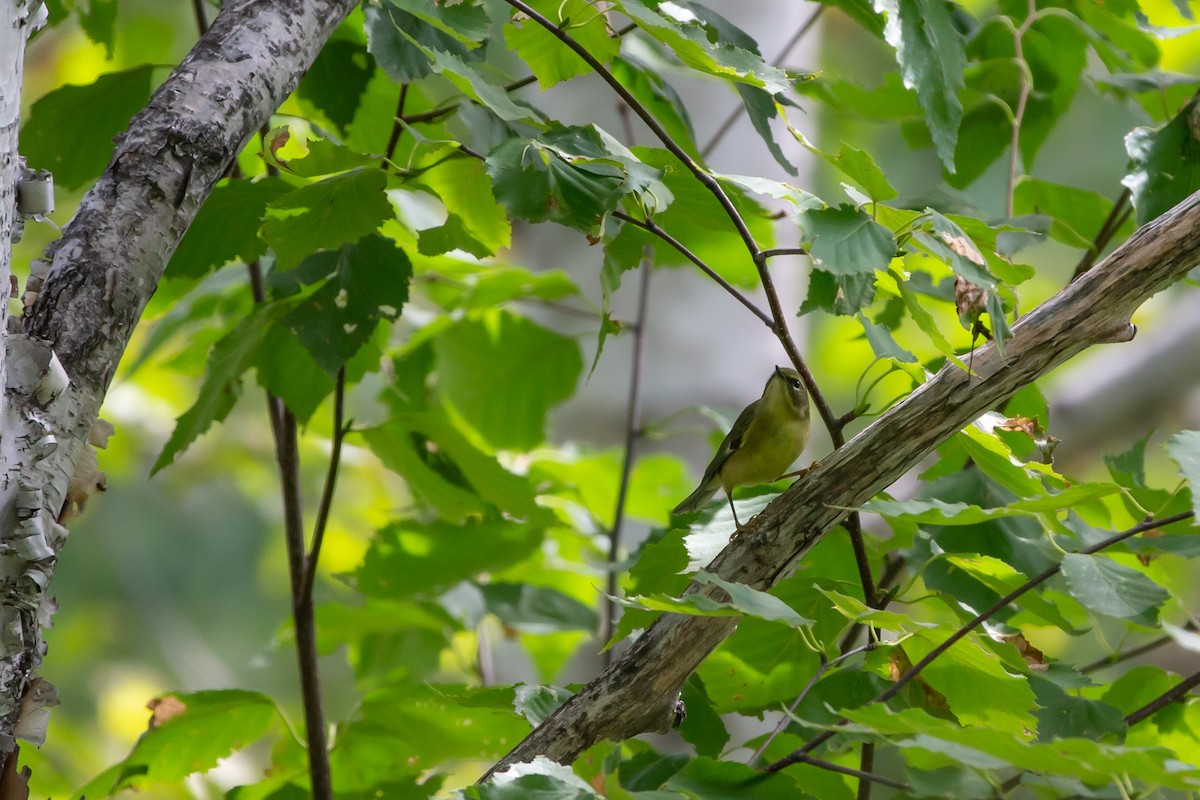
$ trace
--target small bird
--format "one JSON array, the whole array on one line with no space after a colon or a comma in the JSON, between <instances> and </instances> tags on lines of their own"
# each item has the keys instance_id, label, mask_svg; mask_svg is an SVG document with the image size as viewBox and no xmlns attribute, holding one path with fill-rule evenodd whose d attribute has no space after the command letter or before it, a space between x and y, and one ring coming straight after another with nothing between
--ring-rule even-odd
<instances>
[{"instance_id":1,"label":"small bird","mask_svg":"<svg viewBox=\"0 0 1200 800\"><path fill-rule=\"evenodd\" d=\"M810 429L809 399L799 375L795 370L777 366L766 384L761 397L743 410L718 448L697 489L677 506L672 513L679 514L694 512L703 507L721 487L726 493L737 529L741 529L732 500L732 491L734 487L774 481L795 461L806 445Z\"/></svg>"}]
</instances>

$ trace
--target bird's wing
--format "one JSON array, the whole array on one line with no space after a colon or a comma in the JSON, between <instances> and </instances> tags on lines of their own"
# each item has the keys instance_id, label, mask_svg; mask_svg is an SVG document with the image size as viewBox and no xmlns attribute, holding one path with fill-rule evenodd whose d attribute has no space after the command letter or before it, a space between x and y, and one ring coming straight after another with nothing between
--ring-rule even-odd
<instances>
[{"instance_id":1,"label":"bird's wing","mask_svg":"<svg viewBox=\"0 0 1200 800\"><path fill-rule=\"evenodd\" d=\"M741 446L745 433L748 429L756 408L760 400L756 400L747 406L738 417L730 431L719 446L703 477L702 485L708 484L715 479L721 469L728 460Z\"/></svg>"}]
</instances>

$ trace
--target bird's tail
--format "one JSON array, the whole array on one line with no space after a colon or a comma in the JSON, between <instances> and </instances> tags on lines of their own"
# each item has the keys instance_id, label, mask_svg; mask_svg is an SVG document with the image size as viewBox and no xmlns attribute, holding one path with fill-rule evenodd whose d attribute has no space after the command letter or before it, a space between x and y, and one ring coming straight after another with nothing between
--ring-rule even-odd
<instances>
[{"instance_id":1,"label":"bird's tail","mask_svg":"<svg viewBox=\"0 0 1200 800\"><path fill-rule=\"evenodd\" d=\"M672 514L683 514L695 512L704 507L715 494L720 485L718 481L712 482L702 482L698 488L673 509Z\"/></svg>"}]
</instances>

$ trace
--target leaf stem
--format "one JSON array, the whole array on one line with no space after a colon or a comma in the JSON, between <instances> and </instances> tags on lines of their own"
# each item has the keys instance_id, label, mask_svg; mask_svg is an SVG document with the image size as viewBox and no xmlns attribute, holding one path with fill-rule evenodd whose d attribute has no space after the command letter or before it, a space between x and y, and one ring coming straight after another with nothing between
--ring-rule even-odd
<instances>
[{"instance_id":1,"label":"leaf stem","mask_svg":"<svg viewBox=\"0 0 1200 800\"><path fill-rule=\"evenodd\" d=\"M613 598L617 596L618 586L618 573L616 567L620 551L626 504L641 426L641 391L644 360L645 331L652 262L648 252L641 265L641 277L633 341L622 468L612 527L609 534L607 593L604 605L600 640L606 643L611 639L614 625L615 605ZM613 653L610 647L604 650L603 661L606 668L611 664Z\"/></svg>"}]
</instances>

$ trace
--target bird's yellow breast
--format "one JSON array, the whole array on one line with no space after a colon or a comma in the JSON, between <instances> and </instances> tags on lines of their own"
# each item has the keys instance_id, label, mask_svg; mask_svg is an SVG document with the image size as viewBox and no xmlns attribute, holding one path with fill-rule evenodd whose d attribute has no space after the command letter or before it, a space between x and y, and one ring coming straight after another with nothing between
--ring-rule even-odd
<instances>
[{"instance_id":1,"label":"bird's yellow breast","mask_svg":"<svg viewBox=\"0 0 1200 800\"><path fill-rule=\"evenodd\" d=\"M809 418L792 413L784 415L782 422L778 419L771 420L769 415L757 415L744 436L741 445L729 458L720 470L720 482L727 493L737 486L770 482L781 476L800 454L805 446L809 430Z\"/></svg>"}]
</instances>

